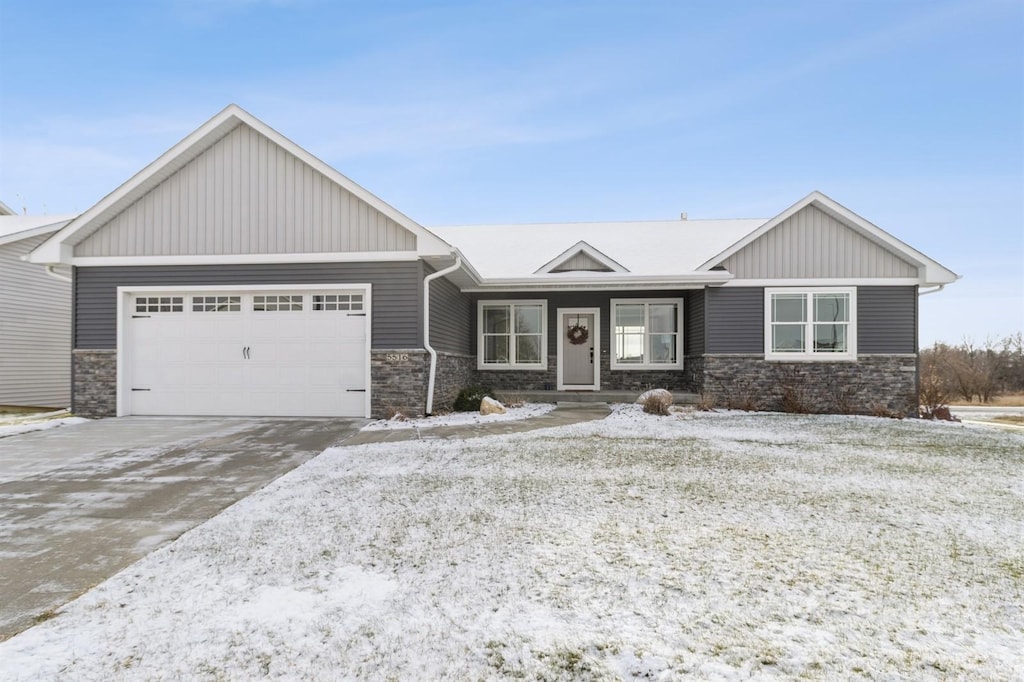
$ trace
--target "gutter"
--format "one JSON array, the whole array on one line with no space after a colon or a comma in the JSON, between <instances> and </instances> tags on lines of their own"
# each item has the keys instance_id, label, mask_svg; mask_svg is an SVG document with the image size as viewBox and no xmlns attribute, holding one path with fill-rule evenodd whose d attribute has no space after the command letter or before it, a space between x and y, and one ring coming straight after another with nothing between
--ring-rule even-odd
<instances>
[{"instance_id":1,"label":"gutter","mask_svg":"<svg viewBox=\"0 0 1024 682\"><path fill-rule=\"evenodd\" d=\"M53 277L61 281L68 283L72 283L72 278L61 274L55 271L55 266L51 264L52 265L46 265L45 268L46 272Z\"/></svg>"},{"instance_id":2,"label":"gutter","mask_svg":"<svg viewBox=\"0 0 1024 682\"><path fill-rule=\"evenodd\" d=\"M462 265L461 253L456 250L451 253L456 257L454 263L450 266L426 276L424 280L424 346L430 356L430 363L425 413L428 415L432 414L434 391L436 374L437 354L435 350L430 344L430 283L434 280L458 270Z\"/></svg>"},{"instance_id":3,"label":"gutter","mask_svg":"<svg viewBox=\"0 0 1024 682\"><path fill-rule=\"evenodd\" d=\"M934 293L937 293L941 291L945 288L946 284L939 284L934 288L927 290L921 291L923 290L918 290L918 297Z\"/></svg>"}]
</instances>

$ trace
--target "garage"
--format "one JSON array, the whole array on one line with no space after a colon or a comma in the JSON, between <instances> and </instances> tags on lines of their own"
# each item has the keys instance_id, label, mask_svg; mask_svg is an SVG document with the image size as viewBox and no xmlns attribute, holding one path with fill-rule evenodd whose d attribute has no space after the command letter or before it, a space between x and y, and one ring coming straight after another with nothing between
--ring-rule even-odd
<instances>
[{"instance_id":1,"label":"garage","mask_svg":"<svg viewBox=\"0 0 1024 682\"><path fill-rule=\"evenodd\" d=\"M342 288L295 289L288 287L269 287L240 290L119 290L122 296L119 389L119 414L148 415L300 416L369 416L369 284Z\"/></svg>"}]
</instances>

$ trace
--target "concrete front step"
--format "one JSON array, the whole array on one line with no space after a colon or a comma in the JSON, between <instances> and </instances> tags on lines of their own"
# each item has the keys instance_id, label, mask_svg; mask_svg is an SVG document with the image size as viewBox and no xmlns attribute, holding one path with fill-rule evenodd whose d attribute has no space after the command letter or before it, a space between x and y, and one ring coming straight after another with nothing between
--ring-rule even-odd
<instances>
[{"instance_id":1,"label":"concrete front step","mask_svg":"<svg viewBox=\"0 0 1024 682\"><path fill-rule=\"evenodd\" d=\"M592 402L615 403L633 403L643 391L555 391L496 391L496 398L505 404L510 404L518 402L561 403L588 403ZM699 397L694 393L672 392L675 405L692 405L697 403Z\"/></svg>"}]
</instances>

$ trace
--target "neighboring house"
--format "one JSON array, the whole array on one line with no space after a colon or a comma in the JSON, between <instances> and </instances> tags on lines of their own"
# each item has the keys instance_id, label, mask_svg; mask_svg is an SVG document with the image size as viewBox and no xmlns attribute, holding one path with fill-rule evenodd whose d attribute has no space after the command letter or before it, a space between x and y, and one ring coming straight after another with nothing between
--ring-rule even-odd
<instances>
[{"instance_id":1,"label":"neighboring house","mask_svg":"<svg viewBox=\"0 0 1024 682\"><path fill-rule=\"evenodd\" d=\"M958 276L822 194L814 192L771 219L425 228L232 104L49 239L32 254L33 262L74 267L73 410L91 416L150 414L386 416L392 409L421 414L448 405L460 387L482 383L504 391L572 391L665 389L713 393L722 401L750 396L766 409L785 400L805 399L814 410L911 412L916 408L918 297L922 287L942 287Z\"/></svg>"},{"instance_id":2,"label":"neighboring house","mask_svg":"<svg viewBox=\"0 0 1024 682\"><path fill-rule=\"evenodd\" d=\"M70 370L71 332L71 289L69 268L61 266L49 274L45 267L22 260L35 248L69 222L75 216L20 216L0 202L0 406L21 406L65 408L71 405Z\"/></svg>"}]
</instances>

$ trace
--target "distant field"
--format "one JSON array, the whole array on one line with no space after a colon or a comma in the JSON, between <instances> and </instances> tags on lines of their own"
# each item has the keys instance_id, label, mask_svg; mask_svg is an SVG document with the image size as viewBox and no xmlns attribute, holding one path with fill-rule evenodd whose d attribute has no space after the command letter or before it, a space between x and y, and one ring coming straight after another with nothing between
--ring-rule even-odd
<instances>
[{"instance_id":1,"label":"distant field","mask_svg":"<svg viewBox=\"0 0 1024 682\"><path fill-rule=\"evenodd\" d=\"M961 400L952 400L950 406L986 405L1000 407L1024 407L1024 393L1018 393L1016 394L1007 394L994 397L989 403L968 402Z\"/></svg>"}]
</instances>

